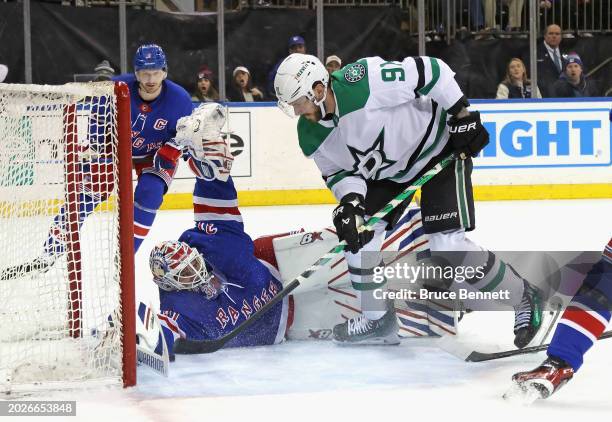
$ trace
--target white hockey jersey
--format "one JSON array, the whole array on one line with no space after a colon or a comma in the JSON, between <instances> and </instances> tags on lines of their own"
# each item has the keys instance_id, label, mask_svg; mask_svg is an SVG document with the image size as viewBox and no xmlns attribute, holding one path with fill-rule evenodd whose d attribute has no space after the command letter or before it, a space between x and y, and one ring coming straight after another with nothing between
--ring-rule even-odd
<instances>
[{"instance_id":1,"label":"white hockey jersey","mask_svg":"<svg viewBox=\"0 0 612 422\"><path fill-rule=\"evenodd\" d=\"M369 57L348 65L333 74L330 81L336 103L333 119L316 123L301 117L298 123L298 136L301 149L306 156L314 159L321 172L326 183L338 200L351 191L366 195L366 180L389 179L398 182L405 182L414 178L430 160L441 152L448 140L447 111L464 96L454 78L454 73L445 62L432 57L410 57L401 62L383 60L379 57Z\"/></svg>"}]
</instances>

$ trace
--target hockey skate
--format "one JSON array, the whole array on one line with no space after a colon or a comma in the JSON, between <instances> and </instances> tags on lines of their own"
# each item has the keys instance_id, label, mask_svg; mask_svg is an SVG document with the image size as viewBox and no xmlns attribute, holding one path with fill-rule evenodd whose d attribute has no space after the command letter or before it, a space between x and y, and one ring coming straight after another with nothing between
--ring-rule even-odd
<instances>
[{"instance_id":1,"label":"hockey skate","mask_svg":"<svg viewBox=\"0 0 612 422\"><path fill-rule=\"evenodd\" d=\"M333 329L333 341L339 344L346 345L395 345L400 343L398 332L399 328L394 308L391 301L386 312L379 320L371 320L362 315L349 319L343 323L336 325Z\"/></svg>"},{"instance_id":2,"label":"hockey skate","mask_svg":"<svg viewBox=\"0 0 612 422\"><path fill-rule=\"evenodd\" d=\"M524 281L524 290L521 302L515 308L515 315L514 332L515 336L514 343L517 348L521 349L528 345L534 338L542 326L543 317L542 304L542 295L539 289Z\"/></svg>"},{"instance_id":3,"label":"hockey skate","mask_svg":"<svg viewBox=\"0 0 612 422\"><path fill-rule=\"evenodd\" d=\"M531 371L521 372L514 374L512 378L514 385L504 396L505 399L515 400L520 399L521 401L530 403L538 399L545 399L558 390L572 379L574 372L571 366L561 359L553 356L550 356L538 367Z\"/></svg>"}]
</instances>

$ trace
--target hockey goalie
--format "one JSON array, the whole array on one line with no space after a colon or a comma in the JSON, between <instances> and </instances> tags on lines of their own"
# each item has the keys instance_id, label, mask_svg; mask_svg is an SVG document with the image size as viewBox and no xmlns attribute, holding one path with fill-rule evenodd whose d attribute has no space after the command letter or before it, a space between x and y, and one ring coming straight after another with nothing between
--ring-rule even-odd
<instances>
[{"instance_id":1,"label":"hockey goalie","mask_svg":"<svg viewBox=\"0 0 612 422\"><path fill-rule=\"evenodd\" d=\"M220 135L225 111L221 106L208 104L196 109L192 115L179 121L176 142L187 150L187 161L196 178L193 198L195 226L183 233L179 238L161 242L151 250L149 263L153 280L159 288L160 308L158 312L141 303L138 310L140 324L139 349L152 351L157 356L171 355L175 339L200 340L213 340L230 332L275 296L283 286L339 242L332 228L311 232L300 231L262 237L253 241L245 231L238 205L236 189L229 173L233 159L227 143ZM306 284L273 307L246 330L227 343L226 347L238 347L276 344L286 339L331 339L331 327L361 313L360 300L351 292L347 264L339 254L335 260L312 275ZM433 312L416 304L412 310L405 301L397 305L398 333L403 337L455 333L455 311L442 305ZM420 224L419 208L408 208L394 229L387 234L383 249L388 251L415 252L427 249L427 240Z\"/></svg>"}]
</instances>

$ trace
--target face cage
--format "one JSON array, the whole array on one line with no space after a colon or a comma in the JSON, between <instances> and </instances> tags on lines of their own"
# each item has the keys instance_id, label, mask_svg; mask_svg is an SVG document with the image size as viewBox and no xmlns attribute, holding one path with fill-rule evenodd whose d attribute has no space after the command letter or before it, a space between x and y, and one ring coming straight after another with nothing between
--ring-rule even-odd
<instances>
[{"instance_id":1,"label":"face cage","mask_svg":"<svg viewBox=\"0 0 612 422\"><path fill-rule=\"evenodd\" d=\"M159 287L166 291L185 290L190 290L207 283L211 280L213 274L208 272L204 259L194 248L191 252L173 272L167 272L162 278L155 278ZM193 281L187 283L181 280L181 278L193 279Z\"/></svg>"}]
</instances>

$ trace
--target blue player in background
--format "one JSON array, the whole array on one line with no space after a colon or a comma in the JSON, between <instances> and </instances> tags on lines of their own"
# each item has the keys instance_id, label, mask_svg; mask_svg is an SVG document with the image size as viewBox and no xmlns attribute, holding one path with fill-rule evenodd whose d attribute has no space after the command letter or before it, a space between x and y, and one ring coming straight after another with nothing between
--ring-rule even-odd
<instances>
[{"instance_id":1,"label":"blue player in background","mask_svg":"<svg viewBox=\"0 0 612 422\"><path fill-rule=\"evenodd\" d=\"M545 399L565 385L582 366L584 356L602 334L611 319L612 295L612 238L603 251L602 257L587 274L580 288L568 305L562 316L556 328L551 342L547 350L548 358L539 366L531 371L519 372L512 377L514 384L513 388L506 394L506 398L520 397L528 402L538 399Z\"/></svg>"},{"instance_id":2,"label":"blue player in background","mask_svg":"<svg viewBox=\"0 0 612 422\"><path fill-rule=\"evenodd\" d=\"M138 177L134 195L134 247L137 252L153 223L158 210L175 174L183 148L175 143L177 121L182 117L190 115L193 108L190 96L182 87L167 79L168 64L162 48L154 44L146 44L138 48L133 61L134 73L116 76L112 80L125 82L129 86L130 94L132 133L131 138L133 167ZM88 156L84 155L81 167L85 178L92 183L84 183L79 201L79 220L80 224L93 212L97 205L106 200L112 188L112 162L107 161L109 144L103 135L103 126L96 123L98 119L108 121L111 108L106 105L106 98L102 97L91 107L88 134ZM66 233L66 210L64 206L55 218L44 246L44 255L28 269L46 271L65 251Z\"/></svg>"},{"instance_id":3,"label":"blue player in background","mask_svg":"<svg viewBox=\"0 0 612 422\"><path fill-rule=\"evenodd\" d=\"M134 58L134 74L121 75L114 78L115 81L123 81L128 85L131 95L132 155L133 165L139 178L134 195L134 245L136 252L153 224L156 214L173 179L182 150L173 140L176 135L176 123L181 117L190 115L193 108L190 96L184 88L167 79L168 65L162 48L154 44L147 44L138 48Z\"/></svg>"}]
</instances>

